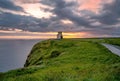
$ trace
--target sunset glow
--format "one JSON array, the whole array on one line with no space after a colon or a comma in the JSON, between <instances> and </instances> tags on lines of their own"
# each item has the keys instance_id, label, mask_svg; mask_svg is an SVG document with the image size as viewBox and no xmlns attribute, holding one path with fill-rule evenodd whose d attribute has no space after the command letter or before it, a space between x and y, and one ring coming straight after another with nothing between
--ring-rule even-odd
<instances>
[{"instance_id":1,"label":"sunset glow","mask_svg":"<svg viewBox=\"0 0 120 81\"><path fill-rule=\"evenodd\" d=\"M19 32L16 28L17 31L8 31L0 30L0 33L6 34L3 36L1 34L0 39L53 39L57 38L57 33L59 32L36 32L22 31L19 30ZM63 37L66 38L83 38L92 36L93 35L87 32L63 32Z\"/></svg>"}]
</instances>

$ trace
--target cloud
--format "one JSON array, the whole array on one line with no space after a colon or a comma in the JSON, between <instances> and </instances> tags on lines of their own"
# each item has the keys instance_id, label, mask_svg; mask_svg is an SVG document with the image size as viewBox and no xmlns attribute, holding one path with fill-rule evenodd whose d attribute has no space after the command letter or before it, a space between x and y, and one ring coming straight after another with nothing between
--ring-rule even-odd
<instances>
[{"instance_id":1,"label":"cloud","mask_svg":"<svg viewBox=\"0 0 120 81\"><path fill-rule=\"evenodd\" d=\"M107 1L99 0L4 0L4 4L6 4L6 6L4 8L2 5L1 9L2 8L15 11L14 13L9 11L0 12L0 26L2 27L15 28L24 29L22 30L37 31L43 32L50 31L77 31L82 32L80 31L89 32L93 33L95 35L100 34L105 36L109 35L120 35L119 31L117 30L120 30L120 23L119 25L120 19L120 8L119 10L120 1L118 0L105 0ZM22 15L20 12L17 11L21 10L22 8L24 11ZM6 7L11 6L8 8ZM0 5L1 7L1 2Z\"/></svg>"},{"instance_id":2,"label":"cloud","mask_svg":"<svg viewBox=\"0 0 120 81\"><path fill-rule=\"evenodd\" d=\"M30 25L34 26L36 23L34 23L38 20L35 18L30 16L26 16L18 15L10 13L4 13L0 15L0 26L6 27L10 28L8 27L14 28L18 28L25 29Z\"/></svg>"},{"instance_id":3,"label":"cloud","mask_svg":"<svg viewBox=\"0 0 120 81\"><path fill-rule=\"evenodd\" d=\"M120 8L119 10L120 1L118 0L114 0L114 2L113 3L108 5L104 5L103 11L105 12L101 15L99 17L98 15L98 20L104 24L110 25L117 24L119 22L118 18L120 18Z\"/></svg>"},{"instance_id":4,"label":"cloud","mask_svg":"<svg viewBox=\"0 0 120 81\"><path fill-rule=\"evenodd\" d=\"M93 0L80 0L78 1L79 7L78 9L81 10L87 10L91 11L95 13L98 13L100 8L100 4L102 3L102 0L95 0L97 1Z\"/></svg>"},{"instance_id":5,"label":"cloud","mask_svg":"<svg viewBox=\"0 0 120 81\"><path fill-rule=\"evenodd\" d=\"M16 0L14 1L19 2L25 4L29 4L27 3L31 4L38 3L41 1L39 0Z\"/></svg>"},{"instance_id":6,"label":"cloud","mask_svg":"<svg viewBox=\"0 0 120 81\"><path fill-rule=\"evenodd\" d=\"M49 0L45 0L43 1L42 2L42 3L47 5L54 6L54 8L51 12L57 16L58 18L58 20L65 19L67 19L75 23L76 25L77 23L80 27L82 25L89 26L89 22L83 17L78 15L75 13L77 11L74 11L74 7L76 4L76 3L72 1L70 2L63 0L53 0L55 1Z\"/></svg>"},{"instance_id":7,"label":"cloud","mask_svg":"<svg viewBox=\"0 0 120 81\"><path fill-rule=\"evenodd\" d=\"M0 8L12 10L18 11L22 11L24 10L20 7L16 5L10 0L0 0Z\"/></svg>"},{"instance_id":8,"label":"cloud","mask_svg":"<svg viewBox=\"0 0 120 81\"><path fill-rule=\"evenodd\" d=\"M14 3L19 6L23 8L25 12L34 17L39 18L44 18L42 17L47 18L49 18L54 15L50 12L46 10L50 10L52 7L45 5L41 4L40 1L41 0L15 0L15 2Z\"/></svg>"},{"instance_id":9,"label":"cloud","mask_svg":"<svg viewBox=\"0 0 120 81\"><path fill-rule=\"evenodd\" d=\"M30 16L20 15L9 13L4 12L4 14L3 12L0 16L0 27L3 28L1 27L5 28L3 27L10 28L18 28L23 30L36 31L42 31L40 32L47 31L51 31L53 29L52 27L51 30L49 29L48 25L50 25L50 23L54 22L52 21L53 19L52 18L50 19L43 18L41 19Z\"/></svg>"},{"instance_id":10,"label":"cloud","mask_svg":"<svg viewBox=\"0 0 120 81\"><path fill-rule=\"evenodd\" d=\"M120 29L120 23L119 25L120 19L119 21L120 16L120 12L119 8L120 2L119 0L114 0L113 2L112 0L112 4L110 1L110 4L104 4L103 8L100 12L102 13L98 15L93 15L95 16L91 17L91 20L93 20L91 25L93 25L91 26L95 29L90 28L93 30L95 30L93 31L100 34L104 33L114 35L120 35L119 31ZM95 25L95 23L96 21L98 25ZM96 32L97 31L99 32Z\"/></svg>"}]
</instances>

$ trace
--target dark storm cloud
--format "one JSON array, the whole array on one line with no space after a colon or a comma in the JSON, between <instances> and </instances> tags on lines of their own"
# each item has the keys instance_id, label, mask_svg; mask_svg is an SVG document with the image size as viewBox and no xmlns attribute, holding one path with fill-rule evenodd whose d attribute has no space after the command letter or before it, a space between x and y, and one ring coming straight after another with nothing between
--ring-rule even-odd
<instances>
[{"instance_id":1,"label":"dark storm cloud","mask_svg":"<svg viewBox=\"0 0 120 81\"><path fill-rule=\"evenodd\" d=\"M74 22L74 23L79 25L80 26L89 26L89 21L88 21L83 17L81 17L77 15L74 13L73 14L74 10L75 9L71 8L77 4L74 2L67 2L64 0L45 0L43 1L42 2L42 3L47 5L54 6L54 8L51 12L55 14L59 19L59 20L62 19L68 19Z\"/></svg>"},{"instance_id":2,"label":"dark storm cloud","mask_svg":"<svg viewBox=\"0 0 120 81\"><path fill-rule=\"evenodd\" d=\"M27 16L17 15L10 13L4 13L0 14L0 26L4 27L13 28L19 28L24 30L37 31L78 31L93 32L96 36L96 34L107 35L120 35L119 30L120 30L120 26L117 24L120 23L120 9L119 4L120 6L120 0L115 0L110 4L104 4L102 9L99 14L95 14L95 13L89 10L80 10L78 11L76 10L78 6L77 6L78 4L76 2L63 0L41 0L40 2L41 4L53 7L53 9L45 8L42 9L46 12L48 12L52 13L56 16L52 16L49 18L36 18L31 16ZM10 1L8 0L0 0L0 7L3 8L13 10L22 10L22 8L17 6ZM69 20L73 22L73 25L69 24L65 24L60 21L63 20ZM26 3L31 4L31 2L26 1ZM85 14L83 15L77 15L79 14ZM36 0L37 2L38 4L38 0ZM118 25L117 27L115 26Z\"/></svg>"},{"instance_id":3,"label":"dark storm cloud","mask_svg":"<svg viewBox=\"0 0 120 81\"><path fill-rule=\"evenodd\" d=\"M0 8L9 9L10 10L23 11L23 9L21 7L17 6L10 0L0 0Z\"/></svg>"},{"instance_id":4,"label":"dark storm cloud","mask_svg":"<svg viewBox=\"0 0 120 81\"><path fill-rule=\"evenodd\" d=\"M19 0L21 3L26 4L30 4L39 3L41 1L39 0ZM16 0L16 1L17 1L18 0Z\"/></svg>"},{"instance_id":5,"label":"dark storm cloud","mask_svg":"<svg viewBox=\"0 0 120 81\"><path fill-rule=\"evenodd\" d=\"M57 20L65 19L69 19L70 20L75 24L76 24L78 25L74 25L76 29L75 30L82 31L88 30L88 31L92 30L97 31L100 29L106 30L108 29L104 26L107 25L112 25L116 24L118 20L117 21L118 16L114 15L112 10L115 10L116 8L112 6L116 6L116 3L114 3L111 5L106 5L105 3L105 5L102 11L101 11L103 14L100 13L100 15L96 15L96 14L92 12L87 10L83 10L77 13L80 13L87 14L85 15L91 17L87 19L86 20L85 16L81 16L77 15L74 13L74 9L72 7L76 5L75 3L71 3L67 2L64 0L45 0L43 1L42 2L47 5L54 6L54 9L52 11L56 16L57 14L58 19ZM58 24L57 22L56 24L53 25L57 27L56 28L60 29L60 25L63 29L64 28L65 24L63 27L63 24L61 23ZM94 23L96 22L95 21L99 21L102 24L99 26L95 26L89 24ZM95 20L93 23L93 21L89 21L93 19L94 19ZM83 29L79 29L84 26L85 28ZM75 31L73 30L75 29L71 29L71 31ZM66 30L67 32L67 27ZM106 13L103 13L104 12Z\"/></svg>"},{"instance_id":6,"label":"dark storm cloud","mask_svg":"<svg viewBox=\"0 0 120 81\"><path fill-rule=\"evenodd\" d=\"M37 19L34 18L29 16L25 16L17 15L9 13L4 13L0 15L0 26L6 27L10 28L8 27L14 27L12 28L16 27L14 28L19 28L26 29L24 28L28 27L28 25L33 24L32 21L36 21Z\"/></svg>"},{"instance_id":7,"label":"dark storm cloud","mask_svg":"<svg viewBox=\"0 0 120 81\"><path fill-rule=\"evenodd\" d=\"M40 19L34 17L28 16L17 15L10 13L4 13L0 15L0 27L15 28L24 29L22 30L36 31L50 31L48 30L47 29L48 25L52 22L51 20L47 19L44 18Z\"/></svg>"},{"instance_id":8,"label":"dark storm cloud","mask_svg":"<svg viewBox=\"0 0 120 81\"><path fill-rule=\"evenodd\" d=\"M107 5L108 4L104 5L104 7L101 12L101 13L103 13L98 16L93 17L93 18L98 20L99 21L103 24L109 25L113 25L119 23L119 20L118 20L120 17L120 6L119 8L120 4L120 0L113 0L115 1L111 4Z\"/></svg>"},{"instance_id":9,"label":"dark storm cloud","mask_svg":"<svg viewBox=\"0 0 120 81\"><path fill-rule=\"evenodd\" d=\"M107 5L108 4L104 5L104 6L102 10L100 15L94 16L90 18L100 22L102 24L99 26L93 26L93 28L91 28L91 32L96 35L98 34L103 35L115 36L119 36L120 34L120 23L119 25L120 21L119 18L120 20L120 10L119 6L120 4L120 0L113 0L115 1L111 4Z\"/></svg>"},{"instance_id":10,"label":"dark storm cloud","mask_svg":"<svg viewBox=\"0 0 120 81\"><path fill-rule=\"evenodd\" d=\"M0 25L5 26L13 26L15 23L16 25L19 24L20 19L16 16L18 15L14 15L10 13L4 13L0 15L0 19L1 17L0 21Z\"/></svg>"}]
</instances>

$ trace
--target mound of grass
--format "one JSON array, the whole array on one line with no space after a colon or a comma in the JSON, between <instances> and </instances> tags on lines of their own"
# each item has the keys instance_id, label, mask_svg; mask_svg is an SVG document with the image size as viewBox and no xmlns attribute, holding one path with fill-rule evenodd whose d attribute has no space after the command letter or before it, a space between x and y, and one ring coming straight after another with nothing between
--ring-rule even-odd
<instances>
[{"instance_id":1,"label":"mound of grass","mask_svg":"<svg viewBox=\"0 0 120 81\"><path fill-rule=\"evenodd\" d=\"M25 66L25 67L20 69L14 70L4 73L0 73L0 81L120 81L120 57L111 53L110 51L100 44L102 42L115 41L111 39L68 39L64 39L62 40L49 40L43 41L35 45L31 51L26 61ZM115 39L116 41L119 39Z\"/></svg>"},{"instance_id":2,"label":"mound of grass","mask_svg":"<svg viewBox=\"0 0 120 81\"><path fill-rule=\"evenodd\" d=\"M107 43L120 46L120 38L113 38L109 39L105 39L106 43Z\"/></svg>"}]
</instances>

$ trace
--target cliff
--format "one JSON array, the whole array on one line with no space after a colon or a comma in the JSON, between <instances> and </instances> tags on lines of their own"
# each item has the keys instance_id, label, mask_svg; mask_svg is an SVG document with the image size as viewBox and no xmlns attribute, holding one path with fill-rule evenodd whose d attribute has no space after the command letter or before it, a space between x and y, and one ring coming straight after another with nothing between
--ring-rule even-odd
<instances>
[{"instance_id":1,"label":"cliff","mask_svg":"<svg viewBox=\"0 0 120 81\"><path fill-rule=\"evenodd\" d=\"M98 43L103 42L109 42L108 40L104 39L65 39L61 40L47 40L37 43L33 48L28 56L28 57L24 66L26 67L20 69L9 71L5 73L0 73L0 81L120 81L120 57L111 53L108 49ZM115 39L116 41L120 39Z\"/></svg>"}]
</instances>

